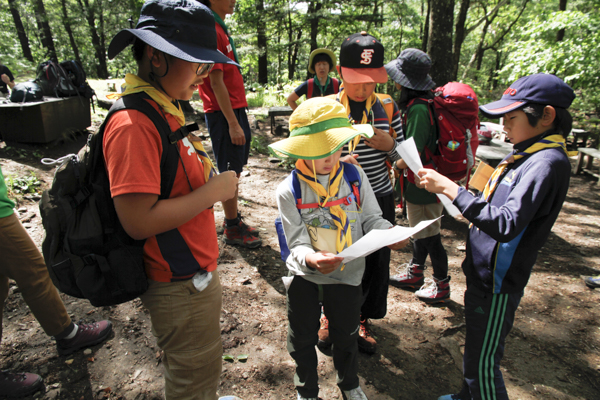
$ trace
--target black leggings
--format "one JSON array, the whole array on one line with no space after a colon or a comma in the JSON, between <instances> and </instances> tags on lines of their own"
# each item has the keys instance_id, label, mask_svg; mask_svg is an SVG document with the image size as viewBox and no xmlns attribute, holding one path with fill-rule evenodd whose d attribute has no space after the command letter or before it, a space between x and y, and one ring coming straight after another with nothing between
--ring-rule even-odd
<instances>
[{"instance_id":1,"label":"black leggings","mask_svg":"<svg viewBox=\"0 0 600 400\"><path fill-rule=\"evenodd\" d=\"M416 264L422 266L424 266L427 257L429 254L433 270L433 276L438 279L441 280L445 279L448 275L448 259L447 254L441 240L441 235L439 234L422 239L413 239L413 255L412 264Z\"/></svg>"}]
</instances>

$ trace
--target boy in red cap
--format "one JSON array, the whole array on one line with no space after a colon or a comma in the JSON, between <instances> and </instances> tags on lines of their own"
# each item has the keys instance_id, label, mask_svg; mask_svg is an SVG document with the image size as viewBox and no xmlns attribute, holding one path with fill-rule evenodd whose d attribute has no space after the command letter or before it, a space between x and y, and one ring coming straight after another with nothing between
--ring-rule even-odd
<instances>
[{"instance_id":1,"label":"boy in red cap","mask_svg":"<svg viewBox=\"0 0 600 400\"><path fill-rule=\"evenodd\" d=\"M538 252L543 246L560 211L568 190L571 170L565 139L571 130L572 118L567 110L575 97L573 90L557 76L546 74L537 74L521 78L512 84L504 93L501 100L480 107L481 113L490 118L504 116L504 128L515 150L498 165L481 194L477 196L431 169L421 169L418 174L422 185L431 193L444 193L471 223L467 244L467 251L462 267L467 279L465 298L466 337L463 365L464 380L461 393L441 396L438 400L509 399L500 369L506 337L512 328L516 311L536 260Z\"/></svg>"}]
</instances>

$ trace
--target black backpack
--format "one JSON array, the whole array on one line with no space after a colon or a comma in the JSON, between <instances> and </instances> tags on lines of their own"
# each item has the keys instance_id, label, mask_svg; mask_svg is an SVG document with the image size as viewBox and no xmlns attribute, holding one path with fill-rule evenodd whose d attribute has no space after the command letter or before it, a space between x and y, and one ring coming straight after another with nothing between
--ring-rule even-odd
<instances>
[{"instance_id":1,"label":"black backpack","mask_svg":"<svg viewBox=\"0 0 600 400\"><path fill-rule=\"evenodd\" d=\"M93 306L104 306L118 304L134 299L145 292L148 286L143 259L144 240L134 240L125 232L117 216L111 194L103 154L103 136L105 127L112 114L123 109L139 110L150 118L160 133L163 151L160 164L161 174L161 190L160 199L168 198L172 188L179 160L177 141L182 139L190 132L198 129L197 124L185 126L172 133L168 123L153 106L146 101L148 95L141 93L122 97L111 108L104 122L96 134L91 134L86 145L78 153L63 157L64 161L57 169L51 188L43 192L40 209L45 235L42 245L42 250L52 281L59 290L71 296L88 299Z\"/></svg>"},{"instance_id":2,"label":"black backpack","mask_svg":"<svg viewBox=\"0 0 600 400\"><path fill-rule=\"evenodd\" d=\"M33 81L18 83L11 89L10 101L16 103L32 102L41 100L43 97L42 89L37 83Z\"/></svg>"},{"instance_id":3,"label":"black backpack","mask_svg":"<svg viewBox=\"0 0 600 400\"><path fill-rule=\"evenodd\" d=\"M35 82L41 86L44 96L63 97L75 96L79 93L77 89L71 81L68 74L61 65L51 60L40 63L37 69Z\"/></svg>"},{"instance_id":4,"label":"black backpack","mask_svg":"<svg viewBox=\"0 0 600 400\"><path fill-rule=\"evenodd\" d=\"M74 60L69 60L60 63L60 66L63 68L74 87L78 90L76 94L83 96L84 98L91 99L95 94L95 92L87 82L87 77L85 71L82 66L78 61Z\"/></svg>"}]
</instances>

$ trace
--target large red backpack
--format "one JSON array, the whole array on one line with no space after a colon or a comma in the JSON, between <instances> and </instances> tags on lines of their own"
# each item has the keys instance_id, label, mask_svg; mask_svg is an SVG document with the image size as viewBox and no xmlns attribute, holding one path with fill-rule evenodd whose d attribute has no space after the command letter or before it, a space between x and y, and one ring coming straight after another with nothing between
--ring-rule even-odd
<instances>
[{"instance_id":1,"label":"large red backpack","mask_svg":"<svg viewBox=\"0 0 600 400\"><path fill-rule=\"evenodd\" d=\"M319 94L313 95L315 85L314 82L314 78L310 78L312 79L308 79L307 83L308 85L306 97L308 99L319 96ZM333 89L333 94L337 94L339 91L339 82L340 81L335 78L330 78L332 79Z\"/></svg>"},{"instance_id":2,"label":"large red backpack","mask_svg":"<svg viewBox=\"0 0 600 400\"><path fill-rule=\"evenodd\" d=\"M430 119L432 124L437 122L438 132L437 148L434 154L426 147L424 164L433 162L435 168L438 172L455 181L467 178L467 186L470 173L475 161L475 156L478 145L477 127L479 123L478 113L479 111L477 95L469 85L457 82L451 82L434 90L435 99L424 99L418 98L410 101L407 108L416 103L427 104L430 111Z\"/></svg>"}]
</instances>

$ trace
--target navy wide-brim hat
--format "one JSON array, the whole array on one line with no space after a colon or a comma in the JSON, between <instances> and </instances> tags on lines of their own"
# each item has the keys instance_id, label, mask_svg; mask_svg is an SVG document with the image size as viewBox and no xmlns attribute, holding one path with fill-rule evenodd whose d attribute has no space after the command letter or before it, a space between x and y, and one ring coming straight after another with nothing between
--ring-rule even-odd
<instances>
[{"instance_id":1,"label":"navy wide-brim hat","mask_svg":"<svg viewBox=\"0 0 600 400\"><path fill-rule=\"evenodd\" d=\"M217 36L215 28L215 20L211 10L199 2L188 0L147 0L142 7L139 20L135 29L123 29L112 40L108 49L108 58L112 59L137 38L154 48L182 60L195 63L225 63L237 65L234 61L217 50Z\"/></svg>"},{"instance_id":2,"label":"navy wide-brim hat","mask_svg":"<svg viewBox=\"0 0 600 400\"><path fill-rule=\"evenodd\" d=\"M567 109L575 98L575 94L572 88L561 79L554 75L541 73L523 77L514 82L504 93L501 100L480 106L480 110L484 116L491 118L498 117L522 107L529 103L548 105L560 108Z\"/></svg>"},{"instance_id":3,"label":"navy wide-brim hat","mask_svg":"<svg viewBox=\"0 0 600 400\"><path fill-rule=\"evenodd\" d=\"M417 49L410 48L402 51L398 58L385 65L386 72L393 81L404 87L419 91L424 91L432 89L436 86L429 73L432 63L431 59L427 53Z\"/></svg>"}]
</instances>

